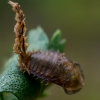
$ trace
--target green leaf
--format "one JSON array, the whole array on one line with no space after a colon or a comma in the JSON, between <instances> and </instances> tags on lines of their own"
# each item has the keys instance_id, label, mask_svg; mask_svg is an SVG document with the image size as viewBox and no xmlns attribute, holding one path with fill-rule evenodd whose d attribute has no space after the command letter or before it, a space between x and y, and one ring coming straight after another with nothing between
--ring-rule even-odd
<instances>
[{"instance_id":1,"label":"green leaf","mask_svg":"<svg viewBox=\"0 0 100 100\"><path fill-rule=\"evenodd\" d=\"M41 86L39 81L33 81L35 80L34 78L30 79L29 75L26 73L22 74L24 73L20 71L18 66L16 65L18 65L18 61L17 56L13 56L6 64L5 70L3 72L0 77L0 92L10 92L17 96L19 100L31 100L32 98L36 98L36 93L40 90L40 86Z\"/></svg>"},{"instance_id":2,"label":"green leaf","mask_svg":"<svg viewBox=\"0 0 100 100\"><path fill-rule=\"evenodd\" d=\"M46 51L47 50L49 45L49 41L47 36L43 29L40 27L35 28L37 29L33 29L29 31L28 42L29 44L28 51L33 50L37 50Z\"/></svg>"},{"instance_id":3,"label":"green leaf","mask_svg":"<svg viewBox=\"0 0 100 100\"><path fill-rule=\"evenodd\" d=\"M54 45L58 44L61 39L61 31L59 29L57 30L56 31L53 35L51 39L51 44Z\"/></svg>"},{"instance_id":4,"label":"green leaf","mask_svg":"<svg viewBox=\"0 0 100 100\"><path fill-rule=\"evenodd\" d=\"M49 49L51 49L55 51L59 50L60 52L64 52L64 51L66 40L64 39L61 40L61 35L62 37L61 31L58 29L53 35L50 41Z\"/></svg>"},{"instance_id":5,"label":"green leaf","mask_svg":"<svg viewBox=\"0 0 100 100\"><path fill-rule=\"evenodd\" d=\"M65 47L66 43L66 39L62 39L59 43L58 47L60 52L64 52Z\"/></svg>"}]
</instances>

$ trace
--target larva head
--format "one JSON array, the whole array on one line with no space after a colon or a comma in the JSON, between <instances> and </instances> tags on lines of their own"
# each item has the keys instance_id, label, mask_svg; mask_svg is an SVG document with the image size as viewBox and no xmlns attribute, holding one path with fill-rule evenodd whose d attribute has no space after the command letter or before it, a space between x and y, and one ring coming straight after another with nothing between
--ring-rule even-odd
<instances>
[{"instance_id":1,"label":"larva head","mask_svg":"<svg viewBox=\"0 0 100 100\"><path fill-rule=\"evenodd\" d=\"M81 90L84 84L84 76L81 68L79 64L75 63L73 64L73 68L70 72L70 74L68 80L66 80L66 81L63 88L64 88L65 92L70 95L73 94L74 94Z\"/></svg>"}]
</instances>

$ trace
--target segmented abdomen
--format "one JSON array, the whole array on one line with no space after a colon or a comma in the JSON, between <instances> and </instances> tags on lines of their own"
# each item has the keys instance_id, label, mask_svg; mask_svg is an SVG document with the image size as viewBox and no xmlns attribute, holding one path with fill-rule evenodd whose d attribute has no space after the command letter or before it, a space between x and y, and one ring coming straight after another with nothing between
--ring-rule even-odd
<instances>
[{"instance_id":1,"label":"segmented abdomen","mask_svg":"<svg viewBox=\"0 0 100 100\"><path fill-rule=\"evenodd\" d=\"M64 57L64 55L58 52L55 52L48 51L44 52L37 52L31 55L31 59L28 64L28 68L30 72L30 74L31 74L38 77L39 78L43 78L41 79L45 80L49 82L52 82L62 86L65 82L67 77L69 74L70 73L66 72L72 68L72 62Z\"/></svg>"}]
</instances>

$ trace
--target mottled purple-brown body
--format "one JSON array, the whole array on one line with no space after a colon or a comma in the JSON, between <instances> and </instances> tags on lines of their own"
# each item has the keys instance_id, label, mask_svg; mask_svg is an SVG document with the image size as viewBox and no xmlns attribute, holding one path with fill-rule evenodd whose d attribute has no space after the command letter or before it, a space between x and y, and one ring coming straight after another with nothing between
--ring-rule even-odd
<instances>
[{"instance_id":1,"label":"mottled purple-brown body","mask_svg":"<svg viewBox=\"0 0 100 100\"><path fill-rule=\"evenodd\" d=\"M49 82L55 83L56 84L62 86L67 94L71 94L75 93L81 89L84 83L83 80L84 82L84 77L81 69L79 65L66 58L64 55L58 52L47 51L45 52L36 52L31 55L31 58L29 62L28 61L28 66L27 66L30 72L30 74L31 74Z\"/></svg>"}]
</instances>

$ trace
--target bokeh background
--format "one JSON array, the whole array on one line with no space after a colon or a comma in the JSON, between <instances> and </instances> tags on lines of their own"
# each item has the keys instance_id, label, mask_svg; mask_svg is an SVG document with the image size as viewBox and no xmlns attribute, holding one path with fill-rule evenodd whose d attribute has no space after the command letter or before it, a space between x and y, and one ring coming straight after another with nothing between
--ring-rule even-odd
<instances>
[{"instance_id":1,"label":"bokeh background","mask_svg":"<svg viewBox=\"0 0 100 100\"><path fill-rule=\"evenodd\" d=\"M82 90L78 93L74 95L69 95L65 94L62 88L56 85L51 86L48 90L49 96L45 98L42 99L45 100L100 100L100 0L12 0L18 2L19 2L26 16L26 22L28 31L29 30L38 26L38 25L42 26L42 27L49 37L49 39L56 30L57 29L61 29L63 36L63 37L67 39L66 48L65 50L66 56L75 61L80 63L84 71L85 77L85 85ZM15 13L11 10L11 6L7 4L8 0L0 0L0 66L2 67L4 61L11 56L12 52L12 49L15 37L13 32L13 28L15 24L15 20L14 19Z\"/></svg>"}]
</instances>

